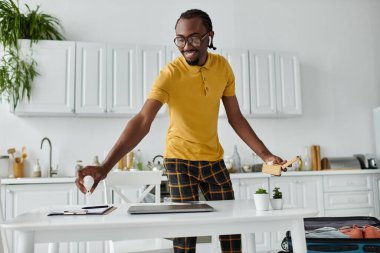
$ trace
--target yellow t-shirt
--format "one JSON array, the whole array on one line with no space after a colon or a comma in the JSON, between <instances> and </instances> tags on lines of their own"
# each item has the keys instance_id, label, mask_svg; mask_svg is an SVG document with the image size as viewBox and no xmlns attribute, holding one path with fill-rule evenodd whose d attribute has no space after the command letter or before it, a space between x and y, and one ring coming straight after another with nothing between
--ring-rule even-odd
<instances>
[{"instance_id":1,"label":"yellow t-shirt","mask_svg":"<svg viewBox=\"0 0 380 253\"><path fill-rule=\"evenodd\" d=\"M222 96L231 96L235 95L235 79L233 73L229 64L224 57L216 54L208 53L208 57L206 63L202 66L192 66L187 63L183 56L177 58L163 68L155 81L147 99L154 99L168 105L169 111L170 123L166 139L166 146L164 157L169 158L176 158L195 161L215 161L223 158L224 151L219 142L217 131L217 126L220 102Z\"/></svg>"}]
</instances>

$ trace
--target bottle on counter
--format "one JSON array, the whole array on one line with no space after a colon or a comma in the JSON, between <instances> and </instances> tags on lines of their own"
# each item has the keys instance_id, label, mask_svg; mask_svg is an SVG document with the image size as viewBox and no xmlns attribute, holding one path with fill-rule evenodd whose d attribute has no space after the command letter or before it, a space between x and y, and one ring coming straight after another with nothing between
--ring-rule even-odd
<instances>
[{"instance_id":1,"label":"bottle on counter","mask_svg":"<svg viewBox=\"0 0 380 253\"><path fill-rule=\"evenodd\" d=\"M301 158L302 162L302 164L299 169L299 170L306 171L310 171L311 169L311 163L309 150L310 150L308 146L305 146L305 150L304 153Z\"/></svg>"},{"instance_id":2,"label":"bottle on counter","mask_svg":"<svg viewBox=\"0 0 380 253\"><path fill-rule=\"evenodd\" d=\"M93 159L93 164L91 164L95 166L99 166L102 164L100 164L98 155L95 155Z\"/></svg>"},{"instance_id":3,"label":"bottle on counter","mask_svg":"<svg viewBox=\"0 0 380 253\"><path fill-rule=\"evenodd\" d=\"M133 167L134 159L134 153L135 152L131 151L127 154L126 163L126 169L129 170Z\"/></svg>"},{"instance_id":4,"label":"bottle on counter","mask_svg":"<svg viewBox=\"0 0 380 253\"><path fill-rule=\"evenodd\" d=\"M260 172L262 171L262 167L263 163L260 157L254 152L252 154L252 172Z\"/></svg>"},{"instance_id":5,"label":"bottle on counter","mask_svg":"<svg viewBox=\"0 0 380 253\"><path fill-rule=\"evenodd\" d=\"M83 165L82 160L77 160L76 162L75 171L76 175L78 171L83 168Z\"/></svg>"},{"instance_id":6,"label":"bottle on counter","mask_svg":"<svg viewBox=\"0 0 380 253\"><path fill-rule=\"evenodd\" d=\"M241 165L241 161L240 156L237 150L237 145L234 145L234 151L232 155L233 163L232 167L236 170L236 172L240 173L242 172Z\"/></svg>"},{"instance_id":7,"label":"bottle on counter","mask_svg":"<svg viewBox=\"0 0 380 253\"><path fill-rule=\"evenodd\" d=\"M142 171L143 169L142 153L140 149L139 148L135 154L135 167L138 169L136 170Z\"/></svg>"},{"instance_id":8,"label":"bottle on counter","mask_svg":"<svg viewBox=\"0 0 380 253\"><path fill-rule=\"evenodd\" d=\"M37 158L36 163L34 166L32 174L32 177L41 177L41 167L39 162L39 158L38 160Z\"/></svg>"},{"instance_id":9,"label":"bottle on counter","mask_svg":"<svg viewBox=\"0 0 380 253\"><path fill-rule=\"evenodd\" d=\"M117 163L117 169L120 170L124 170L126 167L126 155L122 157Z\"/></svg>"}]
</instances>

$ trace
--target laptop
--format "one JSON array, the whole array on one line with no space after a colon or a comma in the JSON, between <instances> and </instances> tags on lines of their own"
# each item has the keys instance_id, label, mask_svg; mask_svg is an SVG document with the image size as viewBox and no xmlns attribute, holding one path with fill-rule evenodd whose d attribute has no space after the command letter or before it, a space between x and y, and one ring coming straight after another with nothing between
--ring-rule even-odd
<instances>
[{"instance_id":1,"label":"laptop","mask_svg":"<svg viewBox=\"0 0 380 253\"><path fill-rule=\"evenodd\" d=\"M175 203L171 204L164 204L156 205L158 204L137 205L129 206L128 213L133 214L149 214L172 213L182 213L205 212L210 212L214 211L214 208L207 204L203 203Z\"/></svg>"}]
</instances>

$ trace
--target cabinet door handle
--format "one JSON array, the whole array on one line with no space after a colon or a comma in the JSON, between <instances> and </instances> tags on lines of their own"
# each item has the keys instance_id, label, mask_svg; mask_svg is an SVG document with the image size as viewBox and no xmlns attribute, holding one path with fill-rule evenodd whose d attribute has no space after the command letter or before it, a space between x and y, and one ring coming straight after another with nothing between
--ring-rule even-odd
<instances>
[{"instance_id":1,"label":"cabinet door handle","mask_svg":"<svg viewBox=\"0 0 380 253\"><path fill-rule=\"evenodd\" d=\"M12 190L8 189L7 188L6 192L12 194L14 192Z\"/></svg>"}]
</instances>

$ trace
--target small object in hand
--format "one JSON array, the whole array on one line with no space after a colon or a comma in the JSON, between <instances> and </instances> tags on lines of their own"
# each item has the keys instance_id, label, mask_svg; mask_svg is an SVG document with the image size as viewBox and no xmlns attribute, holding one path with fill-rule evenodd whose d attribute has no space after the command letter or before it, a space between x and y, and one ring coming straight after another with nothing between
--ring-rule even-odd
<instances>
[{"instance_id":1,"label":"small object in hand","mask_svg":"<svg viewBox=\"0 0 380 253\"><path fill-rule=\"evenodd\" d=\"M91 193L91 189L94 183L94 180L92 176L85 176L83 180L83 184L86 189L87 193L86 191L86 195L90 195Z\"/></svg>"},{"instance_id":2,"label":"small object in hand","mask_svg":"<svg viewBox=\"0 0 380 253\"><path fill-rule=\"evenodd\" d=\"M282 171L286 171L287 170L286 168L288 167L296 161L299 160L299 156L296 156L283 165L273 164L273 161L271 161L265 164L263 164L262 172L265 173L277 176L280 176Z\"/></svg>"}]
</instances>

